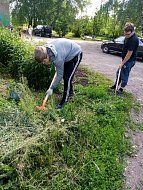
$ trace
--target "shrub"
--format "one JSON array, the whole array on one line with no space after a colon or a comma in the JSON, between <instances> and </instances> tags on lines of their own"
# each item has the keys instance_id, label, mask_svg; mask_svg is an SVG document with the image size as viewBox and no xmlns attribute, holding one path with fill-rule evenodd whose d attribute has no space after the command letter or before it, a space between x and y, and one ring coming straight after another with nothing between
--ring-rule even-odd
<instances>
[{"instance_id":1,"label":"shrub","mask_svg":"<svg viewBox=\"0 0 143 190\"><path fill-rule=\"evenodd\" d=\"M6 67L6 71L10 73L12 77L18 77L20 73L20 64L27 61L25 60L29 59L28 58L30 54L30 52L28 48L24 42L23 43L18 34L19 33L11 33L10 31L2 30L0 32L0 61L2 65Z\"/></svg>"},{"instance_id":2,"label":"shrub","mask_svg":"<svg viewBox=\"0 0 143 190\"><path fill-rule=\"evenodd\" d=\"M73 38L74 37L74 33L70 32L68 32L65 37L68 38Z\"/></svg>"},{"instance_id":3,"label":"shrub","mask_svg":"<svg viewBox=\"0 0 143 190\"><path fill-rule=\"evenodd\" d=\"M11 33L10 31L6 30L1 30L0 33L0 57L1 71L3 70L4 72L9 73L12 77L16 78L20 78L23 75L27 78L29 86L34 88L37 90L45 88L49 85L53 76L54 70L52 66L46 66L39 64L34 60L33 56L34 46L32 46L26 43L20 38L18 33Z\"/></svg>"},{"instance_id":4,"label":"shrub","mask_svg":"<svg viewBox=\"0 0 143 190\"><path fill-rule=\"evenodd\" d=\"M59 36L56 31L52 30L52 36L55 37L59 37Z\"/></svg>"},{"instance_id":5,"label":"shrub","mask_svg":"<svg viewBox=\"0 0 143 190\"><path fill-rule=\"evenodd\" d=\"M34 59L30 59L28 64L23 65L22 67L23 71L22 72L23 74L27 79L29 87L31 87L35 89L35 90L39 90L44 89L49 87L47 86L49 86L53 76L54 72L54 68L53 66L45 65L40 64L35 61L32 60Z\"/></svg>"}]
</instances>

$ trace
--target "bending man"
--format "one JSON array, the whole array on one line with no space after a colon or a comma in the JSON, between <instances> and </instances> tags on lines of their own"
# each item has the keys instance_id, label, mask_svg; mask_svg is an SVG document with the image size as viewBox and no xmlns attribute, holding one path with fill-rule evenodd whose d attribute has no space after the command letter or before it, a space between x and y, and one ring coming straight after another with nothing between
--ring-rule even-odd
<instances>
[{"instance_id":1,"label":"bending man","mask_svg":"<svg viewBox=\"0 0 143 190\"><path fill-rule=\"evenodd\" d=\"M49 88L46 93L50 96L51 95L53 94L53 89L55 89L57 87L63 77L64 83L64 88L63 95L62 99L60 103L57 107L59 109L61 109L68 100L70 98L68 97L73 95L73 90L72 81L76 70L81 61L82 57L82 52L81 48L78 44L71 40L65 39L57 39L48 44L48 43L43 46L40 46L36 47L35 52L35 59L39 62L44 64L48 64L53 63L55 67L56 72Z\"/></svg>"}]
</instances>

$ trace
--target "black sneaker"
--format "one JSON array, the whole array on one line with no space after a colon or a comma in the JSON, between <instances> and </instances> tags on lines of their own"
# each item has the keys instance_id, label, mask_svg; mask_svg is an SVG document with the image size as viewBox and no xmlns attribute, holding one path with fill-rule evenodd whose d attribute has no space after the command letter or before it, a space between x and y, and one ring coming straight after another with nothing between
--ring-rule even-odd
<instances>
[{"instance_id":1,"label":"black sneaker","mask_svg":"<svg viewBox=\"0 0 143 190\"><path fill-rule=\"evenodd\" d=\"M74 96L74 92L73 91L69 93L69 97L70 97Z\"/></svg>"},{"instance_id":2,"label":"black sneaker","mask_svg":"<svg viewBox=\"0 0 143 190\"><path fill-rule=\"evenodd\" d=\"M109 87L111 90L115 90L116 89L116 85L114 84L113 86Z\"/></svg>"},{"instance_id":3,"label":"black sneaker","mask_svg":"<svg viewBox=\"0 0 143 190\"><path fill-rule=\"evenodd\" d=\"M114 85L108 88L108 92L112 92L115 91L116 87L116 85Z\"/></svg>"},{"instance_id":4,"label":"black sneaker","mask_svg":"<svg viewBox=\"0 0 143 190\"><path fill-rule=\"evenodd\" d=\"M56 108L59 110L60 110L64 107L65 103L61 103L59 104L58 104Z\"/></svg>"},{"instance_id":5,"label":"black sneaker","mask_svg":"<svg viewBox=\"0 0 143 190\"><path fill-rule=\"evenodd\" d=\"M118 97L119 96L122 96L123 94L123 89L121 87L117 92Z\"/></svg>"}]
</instances>

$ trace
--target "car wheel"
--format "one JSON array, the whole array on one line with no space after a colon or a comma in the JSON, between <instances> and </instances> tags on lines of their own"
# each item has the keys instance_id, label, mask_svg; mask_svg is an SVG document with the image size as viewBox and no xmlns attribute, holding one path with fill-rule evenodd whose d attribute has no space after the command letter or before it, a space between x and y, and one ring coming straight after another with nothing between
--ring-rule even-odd
<instances>
[{"instance_id":1,"label":"car wheel","mask_svg":"<svg viewBox=\"0 0 143 190\"><path fill-rule=\"evenodd\" d=\"M109 53L109 49L107 45L104 45L102 49L103 52L105 53Z\"/></svg>"}]
</instances>

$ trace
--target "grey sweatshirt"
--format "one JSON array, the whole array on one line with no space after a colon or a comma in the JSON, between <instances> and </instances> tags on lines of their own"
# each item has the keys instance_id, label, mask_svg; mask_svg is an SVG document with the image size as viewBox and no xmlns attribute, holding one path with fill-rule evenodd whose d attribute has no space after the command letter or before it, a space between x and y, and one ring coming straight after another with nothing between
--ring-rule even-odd
<instances>
[{"instance_id":1,"label":"grey sweatshirt","mask_svg":"<svg viewBox=\"0 0 143 190\"><path fill-rule=\"evenodd\" d=\"M56 72L55 73L54 77L51 83L50 88L53 89L57 87L57 86L60 82L63 76L64 70L64 64L65 62L69 62L71 60L82 51L80 46L76 43L73 41L66 39L65 39L61 38L63 39L58 39L53 41L50 43L46 43L44 46L48 49L48 48L52 51L53 55L50 55L48 50L47 51L48 54L55 67Z\"/></svg>"}]
</instances>

